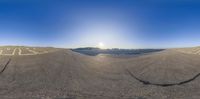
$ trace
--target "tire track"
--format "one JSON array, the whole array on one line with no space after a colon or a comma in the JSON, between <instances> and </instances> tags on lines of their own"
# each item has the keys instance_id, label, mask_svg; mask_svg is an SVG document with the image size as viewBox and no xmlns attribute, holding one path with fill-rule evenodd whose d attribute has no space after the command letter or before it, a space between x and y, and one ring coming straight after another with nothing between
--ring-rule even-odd
<instances>
[{"instance_id":1,"label":"tire track","mask_svg":"<svg viewBox=\"0 0 200 99\"><path fill-rule=\"evenodd\" d=\"M194 80L200 76L200 73L197 74L193 77L187 80L180 82L176 83L162 84L154 83L144 80L141 79L137 77L131 72L127 69L126 70L131 77L144 84L145 85L151 85L165 87L173 86L178 85L182 85L190 82Z\"/></svg>"},{"instance_id":2,"label":"tire track","mask_svg":"<svg viewBox=\"0 0 200 99\"><path fill-rule=\"evenodd\" d=\"M6 64L5 64L3 68L0 72L1 75L3 72L4 72L11 61L11 59L9 59Z\"/></svg>"}]
</instances>

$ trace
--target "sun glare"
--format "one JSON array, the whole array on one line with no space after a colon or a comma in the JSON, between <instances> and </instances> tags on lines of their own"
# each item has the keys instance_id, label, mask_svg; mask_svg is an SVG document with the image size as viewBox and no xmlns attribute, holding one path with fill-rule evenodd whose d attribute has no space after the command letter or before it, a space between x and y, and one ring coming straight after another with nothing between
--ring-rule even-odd
<instances>
[{"instance_id":1,"label":"sun glare","mask_svg":"<svg viewBox=\"0 0 200 99\"><path fill-rule=\"evenodd\" d=\"M99 48L104 49L105 47L105 46L103 42L99 42L98 45Z\"/></svg>"}]
</instances>

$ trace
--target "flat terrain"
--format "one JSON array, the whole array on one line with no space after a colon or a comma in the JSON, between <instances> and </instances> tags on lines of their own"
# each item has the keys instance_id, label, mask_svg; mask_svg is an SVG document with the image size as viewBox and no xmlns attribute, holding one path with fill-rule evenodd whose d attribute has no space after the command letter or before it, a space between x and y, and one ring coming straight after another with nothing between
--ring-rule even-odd
<instances>
[{"instance_id":1,"label":"flat terrain","mask_svg":"<svg viewBox=\"0 0 200 99\"><path fill-rule=\"evenodd\" d=\"M0 47L0 99L199 99L200 97L200 73L200 55L196 54L186 53L181 50L174 49L170 49L152 53L147 55L143 55L135 57L113 57L104 55L90 56L84 55L67 49L22 47L8 47Z\"/></svg>"},{"instance_id":2,"label":"flat terrain","mask_svg":"<svg viewBox=\"0 0 200 99\"><path fill-rule=\"evenodd\" d=\"M44 54L55 50L56 49L46 48L41 48L27 47L22 47L8 46L2 46L4 47L0 47L0 55L3 56L17 56L15 55L19 56L28 55L33 55Z\"/></svg>"}]
</instances>

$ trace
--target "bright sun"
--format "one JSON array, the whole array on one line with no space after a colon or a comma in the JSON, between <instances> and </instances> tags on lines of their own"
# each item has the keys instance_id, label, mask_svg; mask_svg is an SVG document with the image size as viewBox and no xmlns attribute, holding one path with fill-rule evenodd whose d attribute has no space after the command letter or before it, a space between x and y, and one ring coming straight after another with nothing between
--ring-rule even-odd
<instances>
[{"instance_id":1,"label":"bright sun","mask_svg":"<svg viewBox=\"0 0 200 99\"><path fill-rule=\"evenodd\" d=\"M104 49L105 47L105 46L103 42L99 42L98 45L99 48Z\"/></svg>"}]
</instances>

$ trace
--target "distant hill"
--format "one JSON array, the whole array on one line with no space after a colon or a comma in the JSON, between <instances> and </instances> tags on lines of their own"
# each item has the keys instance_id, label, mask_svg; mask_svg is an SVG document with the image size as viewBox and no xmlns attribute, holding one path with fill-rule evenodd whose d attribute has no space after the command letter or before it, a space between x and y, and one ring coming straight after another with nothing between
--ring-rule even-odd
<instances>
[{"instance_id":1,"label":"distant hill","mask_svg":"<svg viewBox=\"0 0 200 99\"><path fill-rule=\"evenodd\" d=\"M88 55L95 56L99 54L104 54L119 55L134 55L143 54L147 53L161 51L165 49L121 49L117 48L109 49L104 49L89 47L84 47L86 48L82 48L70 49L73 51L84 54Z\"/></svg>"}]
</instances>

